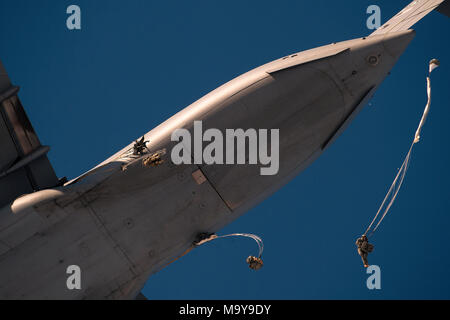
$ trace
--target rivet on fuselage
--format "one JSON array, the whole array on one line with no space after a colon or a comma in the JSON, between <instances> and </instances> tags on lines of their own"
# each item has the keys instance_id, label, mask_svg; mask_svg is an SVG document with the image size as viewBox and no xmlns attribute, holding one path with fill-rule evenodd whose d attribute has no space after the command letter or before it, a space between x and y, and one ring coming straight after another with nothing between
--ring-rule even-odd
<instances>
[{"instance_id":1,"label":"rivet on fuselage","mask_svg":"<svg viewBox=\"0 0 450 320\"><path fill-rule=\"evenodd\" d=\"M134 222L132 218L128 218L124 220L124 225L129 229L133 228L134 224Z\"/></svg>"}]
</instances>

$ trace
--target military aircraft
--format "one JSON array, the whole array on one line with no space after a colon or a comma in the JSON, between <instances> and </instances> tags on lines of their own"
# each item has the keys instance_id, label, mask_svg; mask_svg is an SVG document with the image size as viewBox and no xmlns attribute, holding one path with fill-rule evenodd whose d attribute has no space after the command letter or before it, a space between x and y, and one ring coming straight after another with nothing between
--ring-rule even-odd
<instances>
[{"instance_id":1,"label":"military aircraft","mask_svg":"<svg viewBox=\"0 0 450 320\"><path fill-rule=\"evenodd\" d=\"M19 88L11 84L4 67L0 63L0 142L0 299L135 299L149 277L191 248L200 234L215 233L270 195L302 171L326 150L355 117L372 96L416 34L409 28L435 8L449 16L450 2L442 0L415 0L372 34L361 38L331 44L280 58L241 75L203 97L86 173L70 181L58 179L47 157L48 147L41 144L18 98ZM170 138L174 130L182 128L194 132L194 121L201 121L204 129L250 128L279 129L279 171L273 175L261 175L259 166L246 164L175 164L169 156L176 142ZM67 266L77 266L81 271L81 288L69 290Z\"/></svg>"}]
</instances>

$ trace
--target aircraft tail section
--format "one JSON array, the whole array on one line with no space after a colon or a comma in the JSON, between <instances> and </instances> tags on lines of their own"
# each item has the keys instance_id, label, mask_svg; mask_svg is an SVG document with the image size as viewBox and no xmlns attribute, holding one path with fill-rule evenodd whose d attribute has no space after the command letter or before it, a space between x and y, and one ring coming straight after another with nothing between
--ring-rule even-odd
<instances>
[{"instance_id":1,"label":"aircraft tail section","mask_svg":"<svg viewBox=\"0 0 450 320\"><path fill-rule=\"evenodd\" d=\"M369 36L380 35L395 32L408 30L412 26L432 11L437 8L438 11L450 17L450 0L416 0L413 1L401 11L383 25Z\"/></svg>"}]
</instances>

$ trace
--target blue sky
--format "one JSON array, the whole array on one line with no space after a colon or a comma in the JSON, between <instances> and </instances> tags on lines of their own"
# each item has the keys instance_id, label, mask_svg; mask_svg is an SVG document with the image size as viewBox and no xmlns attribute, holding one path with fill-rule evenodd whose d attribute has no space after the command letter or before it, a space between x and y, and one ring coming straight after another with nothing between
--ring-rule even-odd
<instances>
[{"instance_id":1,"label":"blue sky","mask_svg":"<svg viewBox=\"0 0 450 320\"><path fill-rule=\"evenodd\" d=\"M450 155L448 144L450 137L449 81L450 69L449 19L437 13L432 13L416 25L417 36L369 104L331 148L305 171L271 197L225 228L221 233L248 232L260 235L265 243L264 268L255 273L248 269L244 259L258 250L256 244L249 239L222 239L199 248L150 278L143 292L152 299L450 299L450 255L448 251L450 219ZM229 80L255 67L288 54L339 41L367 35L365 8L372 4L380 5L383 22L407 5L409 1L326 1L215 1L197 0L165 2L147 1L86 1L17 0L0 2L1 58L14 83L21 86L20 97L42 142L52 147L49 157L58 175L72 178L91 168L197 99ZM381 290L369 291L365 285L367 276L355 249L354 240L364 231L377 209L405 156L426 102L425 79L430 58L440 58L442 66L433 73L433 104L420 144L416 146L404 185L395 204L374 238L375 250L368 260L382 268ZM78 4L82 11L82 31L70 31L65 27L66 9L69 4Z\"/></svg>"}]
</instances>

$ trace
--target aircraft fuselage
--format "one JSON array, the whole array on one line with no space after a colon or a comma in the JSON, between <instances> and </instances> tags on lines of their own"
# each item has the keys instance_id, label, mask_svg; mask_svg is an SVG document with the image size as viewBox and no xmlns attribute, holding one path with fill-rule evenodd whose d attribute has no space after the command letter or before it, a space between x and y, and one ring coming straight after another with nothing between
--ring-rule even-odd
<instances>
[{"instance_id":1,"label":"aircraft fuselage","mask_svg":"<svg viewBox=\"0 0 450 320\"><path fill-rule=\"evenodd\" d=\"M199 232L216 232L277 190L302 171L327 148L368 101L414 36L414 31L401 32L346 41L294 54L271 62L242 75L215 90L172 117L145 135L150 151L167 150L163 163L154 167L147 167L130 157L131 144L84 175L60 187L41 191L20 197L0 211L0 298L76 299L85 298L134 298L142 288L150 275L156 272L187 250ZM194 164L175 165L170 159L170 151L176 143L170 139L174 129L183 128L193 131L193 121L202 121L203 129L214 128L222 130L232 128L279 129L279 169L276 175L260 175L260 165ZM81 290L68 290L66 268L70 265L78 265L81 270Z\"/></svg>"}]
</instances>

